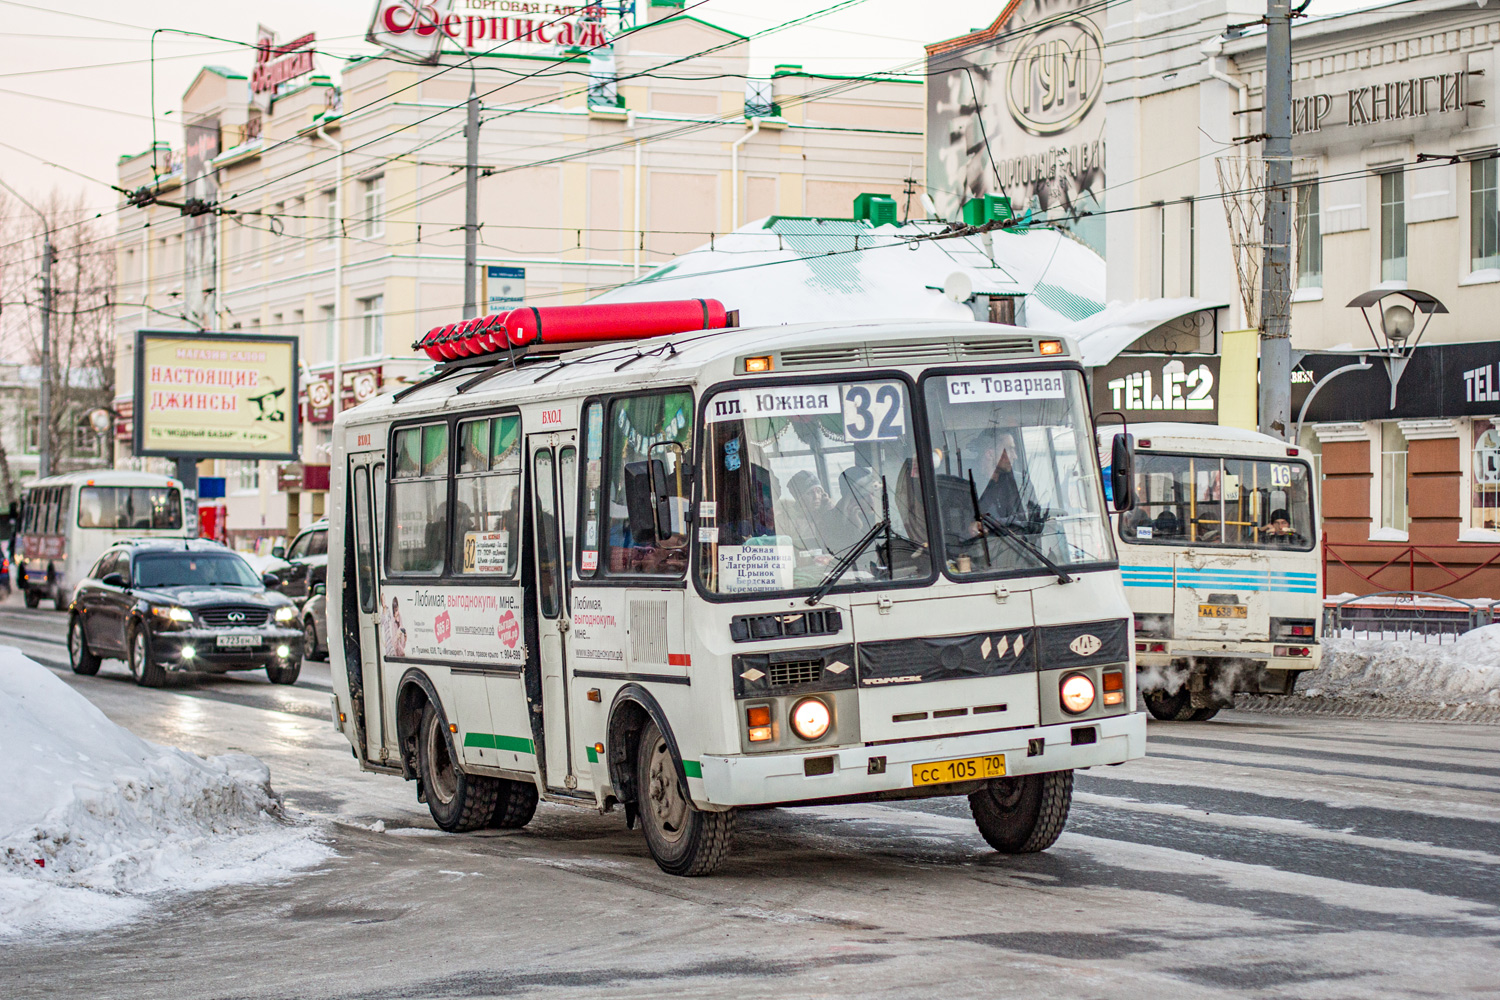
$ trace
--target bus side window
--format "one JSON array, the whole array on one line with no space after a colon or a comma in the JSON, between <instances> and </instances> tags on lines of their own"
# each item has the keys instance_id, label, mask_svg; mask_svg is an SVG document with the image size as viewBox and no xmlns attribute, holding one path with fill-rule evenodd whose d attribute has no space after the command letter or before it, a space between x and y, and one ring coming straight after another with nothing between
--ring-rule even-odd
<instances>
[{"instance_id":1,"label":"bus side window","mask_svg":"<svg viewBox=\"0 0 1500 1000\"><path fill-rule=\"evenodd\" d=\"M564 567L570 562L574 546L577 497L578 493L576 448L572 446L565 446L558 451L558 463L561 515L563 526L563 541Z\"/></svg>"},{"instance_id":2,"label":"bus side window","mask_svg":"<svg viewBox=\"0 0 1500 1000\"><path fill-rule=\"evenodd\" d=\"M607 569L610 574L679 576L685 571L688 559L685 518L688 481L682 460L691 447L692 395L686 392L669 392L616 399L610 404L606 547L608 552ZM672 529L663 538L655 526L643 522L656 519L631 517L627 495L627 479L636 480L635 489L664 490Z\"/></svg>"},{"instance_id":3,"label":"bus side window","mask_svg":"<svg viewBox=\"0 0 1500 1000\"><path fill-rule=\"evenodd\" d=\"M448 429L447 424L430 424L423 426L403 428L395 433L395 459L391 487L394 521L387 557L391 573L439 575L444 569L447 533Z\"/></svg>"},{"instance_id":4,"label":"bus side window","mask_svg":"<svg viewBox=\"0 0 1500 1000\"><path fill-rule=\"evenodd\" d=\"M512 414L458 423L455 515L451 559L461 574L489 574L510 577L515 571L519 546L512 543L519 538L521 499L520 418Z\"/></svg>"},{"instance_id":5,"label":"bus side window","mask_svg":"<svg viewBox=\"0 0 1500 1000\"><path fill-rule=\"evenodd\" d=\"M595 402L586 406L583 423L585 458L583 504L583 524L578 571L581 578L593 578L597 573L600 544L601 498L603 439L602 404ZM570 497L566 501L569 505L575 501Z\"/></svg>"},{"instance_id":6,"label":"bus side window","mask_svg":"<svg viewBox=\"0 0 1500 1000\"><path fill-rule=\"evenodd\" d=\"M358 466L354 471L353 481L355 524L355 537L354 541L357 589L360 609L365 613L372 613L374 609L374 596L373 579L375 568L373 535L371 528L370 495L368 473L365 466Z\"/></svg>"}]
</instances>

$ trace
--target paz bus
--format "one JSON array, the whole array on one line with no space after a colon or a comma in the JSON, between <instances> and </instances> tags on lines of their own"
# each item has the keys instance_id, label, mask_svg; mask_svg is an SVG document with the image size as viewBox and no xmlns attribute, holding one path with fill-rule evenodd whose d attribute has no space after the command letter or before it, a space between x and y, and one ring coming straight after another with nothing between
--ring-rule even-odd
<instances>
[{"instance_id":1,"label":"paz bus","mask_svg":"<svg viewBox=\"0 0 1500 1000\"><path fill-rule=\"evenodd\" d=\"M186 536L181 483L167 476L119 470L86 470L47 477L27 484L23 493L17 556L17 580L28 608L37 608L43 599L50 599L58 611L69 607L74 587L104 551L119 540L131 538Z\"/></svg>"},{"instance_id":2,"label":"paz bus","mask_svg":"<svg viewBox=\"0 0 1500 1000\"><path fill-rule=\"evenodd\" d=\"M682 302L519 309L433 330L415 345L440 362L424 380L340 414L336 424L327 593L336 721L363 769L412 779L437 825L448 832L525 825L540 799L608 811L619 805L664 872L700 876L723 861L739 808L967 795L980 832L999 852L1038 852L1054 843L1068 815L1074 769L1124 762L1145 753L1145 717L1136 711L1130 620L1110 531L1080 360L1071 342L1005 326L917 321L737 328L737 316L710 299ZM1129 467L1128 442L1121 435L1117 467ZM1128 474L1114 485L1128 508Z\"/></svg>"},{"instance_id":3,"label":"paz bus","mask_svg":"<svg viewBox=\"0 0 1500 1000\"><path fill-rule=\"evenodd\" d=\"M1156 719L1205 721L1232 704L1235 692L1290 694L1300 673L1319 667L1322 600L1319 530L1313 507L1311 467L1299 447L1253 431L1208 425L1164 422L1135 424L1135 506L1115 517L1125 590L1134 615L1135 650L1141 699ZM1101 435L1101 450L1110 443Z\"/></svg>"}]
</instances>

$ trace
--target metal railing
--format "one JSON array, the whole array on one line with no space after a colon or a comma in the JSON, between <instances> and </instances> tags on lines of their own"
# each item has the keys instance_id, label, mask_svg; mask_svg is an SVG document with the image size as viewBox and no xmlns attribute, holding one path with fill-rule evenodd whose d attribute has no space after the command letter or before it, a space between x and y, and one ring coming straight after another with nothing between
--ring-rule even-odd
<instances>
[{"instance_id":1,"label":"metal railing","mask_svg":"<svg viewBox=\"0 0 1500 1000\"><path fill-rule=\"evenodd\" d=\"M1494 623L1494 612L1491 603L1464 600L1436 593L1412 591L1386 591L1347 599L1324 608L1324 637L1417 641L1442 643L1454 641L1465 632Z\"/></svg>"},{"instance_id":2,"label":"metal railing","mask_svg":"<svg viewBox=\"0 0 1500 1000\"><path fill-rule=\"evenodd\" d=\"M1450 578L1437 585L1438 591L1453 586L1500 562L1500 546L1468 544L1424 546L1376 542L1330 543L1326 535L1322 540L1323 574L1324 585L1328 586L1330 565L1336 564L1366 583L1387 593L1399 592L1385 590L1389 583L1375 580L1383 573L1395 572L1404 575L1408 593L1416 593L1418 570L1435 569ZM1437 548L1461 553L1468 558L1453 561L1466 568L1466 572L1457 572L1430 553ZM1355 566L1366 567L1383 557L1383 561L1366 573ZM1371 558L1363 558L1361 552L1372 550ZM1488 558L1478 559L1487 552Z\"/></svg>"}]
</instances>

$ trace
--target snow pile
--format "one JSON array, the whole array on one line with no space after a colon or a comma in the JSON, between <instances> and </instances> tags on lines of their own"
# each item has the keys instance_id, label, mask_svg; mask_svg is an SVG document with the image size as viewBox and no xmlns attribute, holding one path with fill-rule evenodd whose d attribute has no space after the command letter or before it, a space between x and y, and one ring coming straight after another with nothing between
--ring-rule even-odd
<instances>
[{"instance_id":1,"label":"snow pile","mask_svg":"<svg viewBox=\"0 0 1500 1000\"><path fill-rule=\"evenodd\" d=\"M1321 668L1300 678L1295 693L1310 698L1383 698L1415 704L1500 708L1500 625L1491 625L1462 634L1456 642L1440 644L1415 641L1371 641L1343 638L1324 638Z\"/></svg>"},{"instance_id":2,"label":"snow pile","mask_svg":"<svg viewBox=\"0 0 1500 1000\"><path fill-rule=\"evenodd\" d=\"M130 918L145 908L144 895L273 878L328 857L330 850L313 839L311 828L287 821L265 765L247 754L207 758L145 742L117 725L49 671L12 648L0 646L0 754L6 772L0 784L0 938L34 930L93 930Z\"/></svg>"}]
</instances>

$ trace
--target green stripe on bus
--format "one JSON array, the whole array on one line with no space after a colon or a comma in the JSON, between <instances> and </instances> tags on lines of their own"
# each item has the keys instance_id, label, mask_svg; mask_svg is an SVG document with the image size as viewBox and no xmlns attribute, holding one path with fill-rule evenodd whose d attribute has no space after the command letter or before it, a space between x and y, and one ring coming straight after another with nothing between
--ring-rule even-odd
<instances>
[{"instance_id":1,"label":"green stripe on bus","mask_svg":"<svg viewBox=\"0 0 1500 1000\"><path fill-rule=\"evenodd\" d=\"M702 778L702 773L701 762L694 760L685 760L683 763L683 769L686 776L690 778Z\"/></svg>"},{"instance_id":2,"label":"green stripe on bus","mask_svg":"<svg viewBox=\"0 0 1500 1000\"><path fill-rule=\"evenodd\" d=\"M531 754L535 754L535 745L531 739L484 733L470 732L465 735L464 747L472 747L503 750Z\"/></svg>"},{"instance_id":3,"label":"green stripe on bus","mask_svg":"<svg viewBox=\"0 0 1500 1000\"><path fill-rule=\"evenodd\" d=\"M598 763L598 754L593 745L589 745L585 748L588 762L593 763Z\"/></svg>"}]
</instances>

